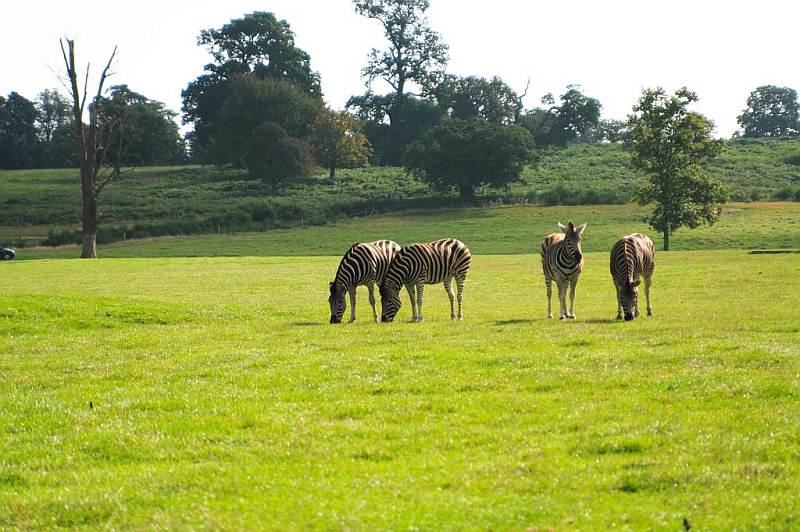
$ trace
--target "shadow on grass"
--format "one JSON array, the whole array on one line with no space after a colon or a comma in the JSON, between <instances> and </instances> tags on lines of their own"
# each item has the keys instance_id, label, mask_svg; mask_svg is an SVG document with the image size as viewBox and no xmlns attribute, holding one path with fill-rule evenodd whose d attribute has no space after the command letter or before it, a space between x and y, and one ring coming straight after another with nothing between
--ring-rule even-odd
<instances>
[{"instance_id":1,"label":"shadow on grass","mask_svg":"<svg viewBox=\"0 0 800 532\"><path fill-rule=\"evenodd\" d=\"M315 327L320 326L327 325L327 323L318 322L304 321L297 321L299 322L295 322L291 323L291 325L299 327Z\"/></svg>"},{"instance_id":2,"label":"shadow on grass","mask_svg":"<svg viewBox=\"0 0 800 532\"><path fill-rule=\"evenodd\" d=\"M513 319L509 320L497 320L495 323L496 326L501 326L521 324L526 324L535 323L535 320L529 319Z\"/></svg>"},{"instance_id":3,"label":"shadow on grass","mask_svg":"<svg viewBox=\"0 0 800 532\"><path fill-rule=\"evenodd\" d=\"M623 320L618 320L615 318L609 318L607 319L598 319L578 320L585 323L594 324L608 324L620 322Z\"/></svg>"}]
</instances>

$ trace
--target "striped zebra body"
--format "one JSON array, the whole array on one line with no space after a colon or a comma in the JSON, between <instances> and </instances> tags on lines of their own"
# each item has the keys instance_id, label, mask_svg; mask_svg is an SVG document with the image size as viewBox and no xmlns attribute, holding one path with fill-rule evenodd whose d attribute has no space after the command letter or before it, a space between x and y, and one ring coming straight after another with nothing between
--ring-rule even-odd
<instances>
[{"instance_id":1,"label":"striped zebra body","mask_svg":"<svg viewBox=\"0 0 800 532\"><path fill-rule=\"evenodd\" d=\"M617 293L618 310L617 319L623 319L623 310L625 320L629 321L639 316L638 295L638 287L641 281L640 277L644 278L647 304L647 315L652 317L652 309L650 303L650 290L655 263L655 252L652 240L645 235L636 233L620 238L612 248L610 260L610 270Z\"/></svg>"},{"instance_id":2,"label":"striped zebra body","mask_svg":"<svg viewBox=\"0 0 800 532\"><path fill-rule=\"evenodd\" d=\"M401 248L398 244L390 240L380 240L375 242L354 244L344 255L338 268L334 281L329 284L330 293L329 302L331 313L330 323L340 323L346 310L345 293L349 293L351 308L350 323L356 320L355 306L356 286L367 285L369 292L369 300L372 307L374 321L378 322L378 316L375 305L374 286L381 284L392 261Z\"/></svg>"},{"instance_id":3,"label":"striped zebra body","mask_svg":"<svg viewBox=\"0 0 800 532\"><path fill-rule=\"evenodd\" d=\"M552 282L555 282L558 288L560 307L560 319L575 319L574 304L576 287L584 265L581 243L581 236L586 224L576 227L570 221L566 227L559 223L558 227L562 232L548 235L543 242L540 251L544 276L547 290L548 318L552 318ZM567 309L566 300L567 290L569 290L571 301L569 311Z\"/></svg>"},{"instance_id":4,"label":"striped zebra body","mask_svg":"<svg viewBox=\"0 0 800 532\"><path fill-rule=\"evenodd\" d=\"M381 287L382 321L391 322L401 307L400 290L405 285L410 298L412 309L412 321L423 321L422 309L424 285L443 283L451 303L451 319L463 319L462 304L464 283L471 263L471 255L469 249L457 239L444 239L429 243L413 244L402 248L392 263ZM456 279L457 289L458 313L455 312L452 279Z\"/></svg>"}]
</instances>

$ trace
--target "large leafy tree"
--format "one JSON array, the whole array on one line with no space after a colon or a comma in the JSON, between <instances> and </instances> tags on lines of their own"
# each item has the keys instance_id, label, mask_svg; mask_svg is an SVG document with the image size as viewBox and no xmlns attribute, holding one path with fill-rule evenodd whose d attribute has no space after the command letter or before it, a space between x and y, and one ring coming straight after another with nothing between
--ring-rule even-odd
<instances>
[{"instance_id":1,"label":"large leafy tree","mask_svg":"<svg viewBox=\"0 0 800 532\"><path fill-rule=\"evenodd\" d=\"M264 80L245 75L241 75L230 80L226 96L208 126L209 135L213 141L207 154L208 160L212 163L241 165L247 147L251 132L265 122L274 122L287 132L290 137L303 138L309 135L313 122L323 107L322 101L309 95L290 82L268 79Z\"/></svg>"},{"instance_id":2,"label":"large leafy tree","mask_svg":"<svg viewBox=\"0 0 800 532\"><path fill-rule=\"evenodd\" d=\"M475 117L484 119L495 124L509 124L516 121L522 111L522 102L517 93L497 76L489 80L477 77L459 77L448 75L435 88L433 93L439 106L446 115L454 118L467 119Z\"/></svg>"},{"instance_id":3,"label":"large leafy tree","mask_svg":"<svg viewBox=\"0 0 800 532\"><path fill-rule=\"evenodd\" d=\"M555 105L555 100L551 94L545 95L542 99L542 103L549 107L533 109L520 118L519 124L529 130L538 146L558 146L562 147L574 141L581 135L598 126L602 106L598 100L584 95L579 86L575 85L568 85L565 93L561 95L559 105Z\"/></svg>"},{"instance_id":4,"label":"large leafy tree","mask_svg":"<svg viewBox=\"0 0 800 532\"><path fill-rule=\"evenodd\" d=\"M715 157L725 149L724 141L712 138L713 124L704 116L687 108L698 99L697 95L685 87L670 96L661 88L644 90L627 121L628 137L627 143L632 155L633 165L647 176L647 184L638 192L638 199L643 204L656 204L649 220L650 226L664 235L664 251L669 251L671 234L681 227L694 228L705 222L712 224L718 219L722 203L726 200L727 192L721 183L705 174L700 165L702 161Z\"/></svg>"},{"instance_id":5,"label":"large leafy tree","mask_svg":"<svg viewBox=\"0 0 800 532\"><path fill-rule=\"evenodd\" d=\"M375 163L386 165L402 165L404 151L410 143L420 140L431 128L440 123L443 113L436 103L430 100L411 96L407 97L404 106L395 112L390 124L389 119L394 95L388 94L383 96L369 94L362 96L352 97L346 105L364 124L363 130L373 148Z\"/></svg>"},{"instance_id":6,"label":"large leafy tree","mask_svg":"<svg viewBox=\"0 0 800 532\"><path fill-rule=\"evenodd\" d=\"M75 153L76 140L69 101L57 89L45 89L36 97L36 104L39 114L36 126L41 145L41 153L40 166L47 167L68 167L76 164Z\"/></svg>"},{"instance_id":7,"label":"large leafy tree","mask_svg":"<svg viewBox=\"0 0 800 532\"><path fill-rule=\"evenodd\" d=\"M244 162L251 176L271 183L273 193L277 192L279 184L295 178L311 175L313 171L313 160L308 145L302 140L289 136L285 129L275 122L267 121L254 129L247 144L244 156Z\"/></svg>"},{"instance_id":8,"label":"large leafy tree","mask_svg":"<svg viewBox=\"0 0 800 532\"><path fill-rule=\"evenodd\" d=\"M430 0L354 0L355 9L357 13L381 23L389 47L384 50L372 49L367 63L362 72L370 89L374 80L381 79L390 85L394 92L390 113L393 123L395 113L401 109L407 97L408 84L413 83L420 87L423 93L429 93L441 79L448 59L448 47L442 41L439 35L430 28L426 15L430 4Z\"/></svg>"},{"instance_id":9,"label":"large leafy tree","mask_svg":"<svg viewBox=\"0 0 800 532\"><path fill-rule=\"evenodd\" d=\"M317 117L312 127L311 144L317 163L329 169L331 178L335 177L336 168L352 168L367 165L371 154L371 148L365 135L360 131L358 119L346 111L337 112L325 108Z\"/></svg>"},{"instance_id":10,"label":"large leafy tree","mask_svg":"<svg viewBox=\"0 0 800 532\"><path fill-rule=\"evenodd\" d=\"M469 120L447 119L430 131L422 141L413 144L408 148L406 156L406 167L440 189L456 188L463 198L473 197L475 188L485 185L503 186L518 179L524 166L531 159L532 145L529 134L518 126L492 124L482 119L474 118Z\"/></svg>"},{"instance_id":11,"label":"large leafy tree","mask_svg":"<svg viewBox=\"0 0 800 532\"><path fill-rule=\"evenodd\" d=\"M39 114L34 103L16 92L11 92L7 98L0 97L0 168L17 169L34 167L38 160L40 146L36 128L36 124Z\"/></svg>"},{"instance_id":12,"label":"large leafy tree","mask_svg":"<svg viewBox=\"0 0 800 532\"><path fill-rule=\"evenodd\" d=\"M215 62L205 66L205 73L190 83L182 93L183 103L184 123L193 124L195 130L192 136L192 154L203 160L213 149L214 138L209 130L210 124L221 110L230 90L231 80L247 75L256 79L283 81L291 83L312 98L321 99L320 77L311 68L309 55L295 45L294 34L285 20L278 20L272 12L255 12L233 20L220 28L202 30L197 43L207 47Z\"/></svg>"},{"instance_id":13,"label":"large leafy tree","mask_svg":"<svg viewBox=\"0 0 800 532\"><path fill-rule=\"evenodd\" d=\"M794 89L769 85L759 87L752 92L747 100L747 107L737 119L743 130L743 137L780 137L797 135L800 131L800 106L797 93Z\"/></svg>"},{"instance_id":14,"label":"large leafy tree","mask_svg":"<svg viewBox=\"0 0 800 532\"><path fill-rule=\"evenodd\" d=\"M105 149L110 151L106 158L118 174L122 166L166 164L176 163L181 160L183 148L178 127L174 120L177 114L166 108L163 103L153 100L132 90L126 85L116 85L109 88L109 95L101 98L102 112L100 118Z\"/></svg>"}]
</instances>

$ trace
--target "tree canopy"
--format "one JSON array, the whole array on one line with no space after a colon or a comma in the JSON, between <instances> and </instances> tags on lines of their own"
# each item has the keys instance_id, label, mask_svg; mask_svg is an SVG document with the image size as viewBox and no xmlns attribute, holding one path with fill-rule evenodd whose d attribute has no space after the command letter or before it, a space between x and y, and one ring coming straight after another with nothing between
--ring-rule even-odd
<instances>
[{"instance_id":1,"label":"tree canopy","mask_svg":"<svg viewBox=\"0 0 800 532\"><path fill-rule=\"evenodd\" d=\"M202 30L197 43L206 46L215 62L205 66L205 73L190 83L182 93L183 102L184 122L193 124L192 147L193 154L202 161L217 162L220 158L220 148L213 145L220 137L214 135L212 121L244 119L256 127L265 120L254 121L243 115L224 118L219 116L225 103L230 101L230 92L236 90L235 80L247 77L264 81L273 81L289 83L310 98L321 101L320 76L311 69L309 55L295 45L294 34L285 20L278 20L273 13L255 12L238 19L234 19L220 28ZM236 155L240 156L244 148L238 150Z\"/></svg>"},{"instance_id":2,"label":"tree canopy","mask_svg":"<svg viewBox=\"0 0 800 532\"><path fill-rule=\"evenodd\" d=\"M744 137L780 137L797 135L800 130L800 109L797 92L793 89L786 87L779 87L772 85L765 85L753 90L747 100L747 107L738 118L738 122L742 128Z\"/></svg>"},{"instance_id":3,"label":"tree canopy","mask_svg":"<svg viewBox=\"0 0 800 532\"><path fill-rule=\"evenodd\" d=\"M664 249L668 251L670 234L682 226L693 228L705 223L713 224L719 216L721 205L726 199L727 193L724 185L704 174L700 162L718 156L725 147L724 141L712 138L713 125L706 117L687 108L698 99L697 95L686 88L679 89L674 95L669 95L661 88L644 90L627 121L628 135L627 145L631 151L633 165L647 176L647 184L638 192L638 199L643 204L655 203L655 207L649 220L650 226L664 234Z\"/></svg>"},{"instance_id":4,"label":"tree canopy","mask_svg":"<svg viewBox=\"0 0 800 532\"><path fill-rule=\"evenodd\" d=\"M324 109L317 117L312 127L311 144L316 160L319 164L329 169L331 177L335 177L335 169L340 168L351 168L367 165L372 151L369 142L364 134L360 132L358 120L352 115L345 111L338 112Z\"/></svg>"},{"instance_id":5,"label":"tree canopy","mask_svg":"<svg viewBox=\"0 0 800 532\"><path fill-rule=\"evenodd\" d=\"M382 51L374 49L370 52L368 62L361 74L367 78L367 85L371 92L372 83L377 79L382 79L391 86L394 92L390 115L401 108L407 96L407 84L411 82L416 83L425 94L430 93L443 76L443 71L448 59L448 47L442 41L439 35L430 28L425 14L430 6L429 0L354 0L355 9L358 14L379 21L383 27L385 36L388 41L388 48Z\"/></svg>"},{"instance_id":6,"label":"tree canopy","mask_svg":"<svg viewBox=\"0 0 800 532\"><path fill-rule=\"evenodd\" d=\"M485 185L502 186L519 179L522 170L531 157L532 146L529 134L518 126L493 124L482 119L474 118L469 120L447 119L429 131L422 141L410 145L406 154L406 167L440 189L456 188L462 197L471 197L477 187Z\"/></svg>"},{"instance_id":7,"label":"tree canopy","mask_svg":"<svg viewBox=\"0 0 800 532\"><path fill-rule=\"evenodd\" d=\"M40 115L34 103L16 92L11 92L6 98L0 97L0 168L13 169L30 168L36 165L39 152L39 138L37 134L36 124Z\"/></svg>"},{"instance_id":8,"label":"tree canopy","mask_svg":"<svg viewBox=\"0 0 800 532\"><path fill-rule=\"evenodd\" d=\"M565 93L560 96L560 105L555 105L555 100L551 94L545 95L542 99L542 103L550 107L532 109L520 117L519 124L529 130L538 146L564 146L574 141L581 135L598 126L602 106L598 100L584 95L578 85L568 85Z\"/></svg>"},{"instance_id":9,"label":"tree canopy","mask_svg":"<svg viewBox=\"0 0 800 532\"><path fill-rule=\"evenodd\" d=\"M499 77L495 77L490 80L473 76L467 77L459 77L448 75L434 88L433 93L442 113L454 118L467 119L475 117L484 119L494 124L510 124L517 120L522 110L522 103L520 98L513 89L503 82Z\"/></svg>"},{"instance_id":10,"label":"tree canopy","mask_svg":"<svg viewBox=\"0 0 800 532\"><path fill-rule=\"evenodd\" d=\"M271 183L273 193L277 192L279 184L294 178L310 175L313 170L313 161L308 147L302 140L292 137L277 123L270 121L266 121L259 126L253 129L246 147L243 159L250 175L264 180Z\"/></svg>"}]
</instances>

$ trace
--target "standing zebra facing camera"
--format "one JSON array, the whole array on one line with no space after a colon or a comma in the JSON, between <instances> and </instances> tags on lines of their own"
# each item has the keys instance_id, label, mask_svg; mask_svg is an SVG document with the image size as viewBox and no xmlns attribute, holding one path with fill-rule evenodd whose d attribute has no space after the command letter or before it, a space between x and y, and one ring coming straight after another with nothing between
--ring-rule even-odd
<instances>
[{"instance_id":1,"label":"standing zebra facing camera","mask_svg":"<svg viewBox=\"0 0 800 532\"><path fill-rule=\"evenodd\" d=\"M559 222L558 227L561 232L548 235L543 242L541 248L542 267L547 290L548 312L548 318L553 318L551 305L552 291L552 282L556 281L560 305L560 319L575 319L574 304L576 286L584 265L582 249L582 233L585 229L587 224L585 223L577 227L570 221L566 227ZM569 310L567 312L566 295L569 288L571 301Z\"/></svg>"},{"instance_id":2,"label":"standing zebra facing camera","mask_svg":"<svg viewBox=\"0 0 800 532\"><path fill-rule=\"evenodd\" d=\"M652 309L650 303L650 290L655 263L655 254L653 241L644 234L634 233L618 240L612 248L610 262L610 270L617 293L618 310L617 319L622 319L624 310L624 320L629 321L639 316L638 293L638 287L641 282L640 276L644 278L647 307L647 315L652 317Z\"/></svg>"},{"instance_id":3,"label":"standing zebra facing camera","mask_svg":"<svg viewBox=\"0 0 800 532\"><path fill-rule=\"evenodd\" d=\"M412 309L412 322L423 322L423 314L422 310L424 285L442 283L450 299L451 319L463 320L462 305L463 291L466 278L471 262L471 254L466 245L457 239L448 238L425 244L413 244L402 248L393 261L381 286L382 322L392 322L402 305L399 294L401 288L405 285L410 298ZM455 312L452 281L455 277L457 288L458 313Z\"/></svg>"},{"instance_id":4,"label":"standing zebra facing camera","mask_svg":"<svg viewBox=\"0 0 800 532\"><path fill-rule=\"evenodd\" d=\"M330 323L340 323L346 310L345 293L349 293L351 308L350 323L356 320L355 305L356 287L360 285L367 285L369 293L369 301L372 307L374 321L378 322L378 315L375 304L374 288L376 284L380 286L390 265L401 248L396 242L389 240L380 240L368 243L356 243L346 252L341 261L334 280L329 283L330 296L329 303L331 312Z\"/></svg>"}]
</instances>

